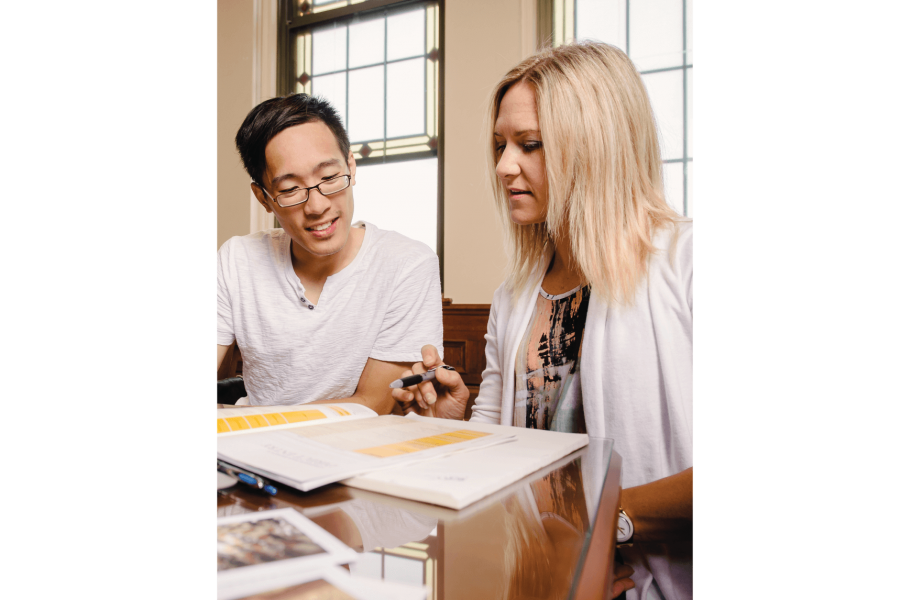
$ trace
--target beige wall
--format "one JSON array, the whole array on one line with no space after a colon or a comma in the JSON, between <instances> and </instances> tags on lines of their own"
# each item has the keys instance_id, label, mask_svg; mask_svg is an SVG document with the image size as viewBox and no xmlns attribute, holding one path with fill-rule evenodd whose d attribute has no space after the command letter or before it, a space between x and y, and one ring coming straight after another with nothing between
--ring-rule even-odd
<instances>
[{"instance_id":1,"label":"beige wall","mask_svg":"<svg viewBox=\"0 0 900 600\"><path fill-rule=\"evenodd\" d=\"M513 66L534 50L535 0L445 0L445 47L444 272L444 295L457 303L490 303L493 292L501 282L505 260L498 220L492 202L484 153L483 121L489 94L496 82ZM248 0L218 0L218 245L232 236L251 233L249 182L234 148L233 139L237 129L251 107L254 2Z\"/></svg>"},{"instance_id":2,"label":"beige wall","mask_svg":"<svg viewBox=\"0 0 900 600\"><path fill-rule=\"evenodd\" d=\"M485 155L484 119L488 97L497 81L523 58L534 51L534 0L445 0L445 85L444 232L444 295L457 303L490 303L494 291L502 281L502 272L506 260L498 221L491 194Z\"/></svg>"},{"instance_id":3,"label":"beige wall","mask_svg":"<svg viewBox=\"0 0 900 600\"><path fill-rule=\"evenodd\" d=\"M218 132L217 136L218 154L217 160L218 232L218 247L232 236L250 234L250 180L243 168L234 145L234 137L240 125L252 106L252 69L254 14L254 3L250 0L218 0L217 15L218 20L217 69L217 110Z\"/></svg>"}]
</instances>

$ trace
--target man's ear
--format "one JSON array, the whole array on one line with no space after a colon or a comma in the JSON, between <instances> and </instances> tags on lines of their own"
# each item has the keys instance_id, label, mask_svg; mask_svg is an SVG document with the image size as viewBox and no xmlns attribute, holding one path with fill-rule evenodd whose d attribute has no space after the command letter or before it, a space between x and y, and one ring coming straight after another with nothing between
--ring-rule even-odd
<instances>
[{"instance_id":1,"label":"man's ear","mask_svg":"<svg viewBox=\"0 0 900 600\"><path fill-rule=\"evenodd\" d=\"M351 177L351 185L355 186L356 181L355 178L356 168L356 164L355 159L352 152L350 152L347 158L347 162Z\"/></svg>"},{"instance_id":2,"label":"man's ear","mask_svg":"<svg viewBox=\"0 0 900 600\"><path fill-rule=\"evenodd\" d=\"M268 213L272 213L273 211L271 206L268 202L268 198L267 197L260 186L256 182L251 182L251 189L259 203L263 205Z\"/></svg>"}]
</instances>

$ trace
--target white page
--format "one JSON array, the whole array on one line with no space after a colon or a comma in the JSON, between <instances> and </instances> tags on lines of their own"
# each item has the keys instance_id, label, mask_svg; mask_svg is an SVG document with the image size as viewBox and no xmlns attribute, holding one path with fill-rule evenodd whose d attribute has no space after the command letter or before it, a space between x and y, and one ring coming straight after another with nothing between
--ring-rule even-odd
<instances>
[{"instance_id":1,"label":"white page","mask_svg":"<svg viewBox=\"0 0 900 600\"><path fill-rule=\"evenodd\" d=\"M478 431L503 433L517 437L515 442L456 453L425 463L367 473L342 481L345 485L459 509L464 507L528 475L586 445L589 439L586 434L565 433L467 422L467 426Z\"/></svg>"},{"instance_id":2,"label":"white page","mask_svg":"<svg viewBox=\"0 0 900 600\"><path fill-rule=\"evenodd\" d=\"M216 470L216 491L222 490L226 490L237 485L237 479L233 479L224 473L220 473Z\"/></svg>"},{"instance_id":3,"label":"white page","mask_svg":"<svg viewBox=\"0 0 900 600\"><path fill-rule=\"evenodd\" d=\"M255 432L238 436L220 436L218 440L218 457L227 462L304 491L362 473L430 459L466 448L490 445L512 440L512 433L502 431L484 432L464 422L440 419L411 419L387 415L371 419L325 423L312 427Z\"/></svg>"},{"instance_id":4,"label":"white page","mask_svg":"<svg viewBox=\"0 0 900 600\"><path fill-rule=\"evenodd\" d=\"M352 577L343 569L332 567L325 569L310 571L293 571L274 576L249 578L224 587L220 586L217 596L218 600L239 600L269 591L282 590L286 593L293 592L298 594L308 592L302 586L313 587L308 593L325 598L334 596L338 590L357 600L425 600L427 596L427 588L423 586L415 586L366 578Z\"/></svg>"},{"instance_id":5,"label":"white page","mask_svg":"<svg viewBox=\"0 0 900 600\"><path fill-rule=\"evenodd\" d=\"M337 403L333 404L314 404L282 406L258 406L217 409L218 436L242 435L262 430L275 430L311 426L332 420L343 421L370 418L378 416L376 412L363 405L352 403ZM253 416L263 416L263 418L253 418ZM269 415L268 419L263 415Z\"/></svg>"},{"instance_id":6,"label":"white page","mask_svg":"<svg viewBox=\"0 0 900 600\"><path fill-rule=\"evenodd\" d=\"M217 521L219 565L217 575L219 589L227 589L239 582L260 578L274 577L282 573L316 569L355 562L359 556L352 549L292 508L281 509L220 517Z\"/></svg>"}]
</instances>

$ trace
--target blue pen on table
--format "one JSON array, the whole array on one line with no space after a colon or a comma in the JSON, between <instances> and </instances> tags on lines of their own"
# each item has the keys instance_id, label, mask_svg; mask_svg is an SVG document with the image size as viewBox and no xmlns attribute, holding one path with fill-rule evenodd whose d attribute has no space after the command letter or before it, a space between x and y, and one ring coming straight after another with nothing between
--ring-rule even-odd
<instances>
[{"instance_id":1,"label":"blue pen on table","mask_svg":"<svg viewBox=\"0 0 900 600\"><path fill-rule=\"evenodd\" d=\"M394 389L403 388L418 384L427 381L431 381L435 379L436 373L436 369L441 368L447 370L455 371L454 367L447 365L440 365L442 366L432 368L424 373L398 379L390 383L390 388Z\"/></svg>"},{"instance_id":2,"label":"blue pen on table","mask_svg":"<svg viewBox=\"0 0 900 600\"><path fill-rule=\"evenodd\" d=\"M218 465L218 470L227 474L252 487L263 490L272 495L277 495L277 488L269 482L258 475L221 461L217 461Z\"/></svg>"}]
</instances>

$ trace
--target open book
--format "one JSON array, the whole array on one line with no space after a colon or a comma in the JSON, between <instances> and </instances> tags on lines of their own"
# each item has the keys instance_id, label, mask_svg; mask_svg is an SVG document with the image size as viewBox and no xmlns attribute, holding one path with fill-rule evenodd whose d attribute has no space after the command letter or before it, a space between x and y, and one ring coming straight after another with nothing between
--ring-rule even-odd
<instances>
[{"instance_id":1,"label":"open book","mask_svg":"<svg viewBox=\"0 0 900 600\"><path fill-rule=\"evenodd\" d=\"M457 509L462 509L533 473L587 445L589 438L586 434L567 433L471 422L461 422L471 430L482 433L513 435L514 442L443 456L427 462L366 473L343 481L343 485ZM424 421L440 420L417 418Z\"/></svg>"},{"instance_id":2,"label":"open book","mask_svg":"<svg viewBox=\"0 0 900 600\"><path fill-rule=\"evenodd\" d=\"M374 411L357 404L318 404L314 405L225 408L217 410L218 438L218 459L272 480L306 491L354 476L392 467L405 466L461 451L495 445L515 439L513 433L505 430L487 431L466 422L439 419L407 418L391 415L378 416Z\"/></svg>"}]
</instances>

